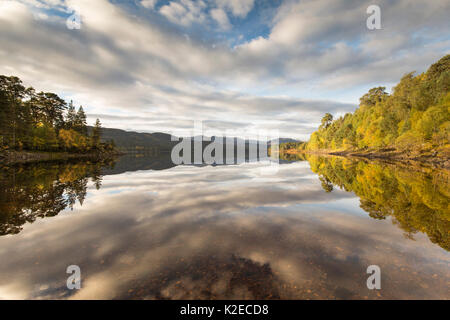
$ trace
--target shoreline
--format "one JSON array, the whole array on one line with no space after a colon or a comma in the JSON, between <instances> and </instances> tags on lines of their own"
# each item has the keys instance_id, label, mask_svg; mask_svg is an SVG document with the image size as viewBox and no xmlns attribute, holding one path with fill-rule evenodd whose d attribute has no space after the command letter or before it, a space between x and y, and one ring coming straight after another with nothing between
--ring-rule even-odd
<instances>
[{"instance_id":1,"label":"shoreline","mask_svg":"<svg viewBox=\"0 0 450 320\"><path fill-rule=\"evenodd\" d=\"M101 153L96 152L94 153L81 153L59 152L43 152L21 151L13 151L0 155L0 166L9 165L38 162L57 161L61 161L75 159L91 159L96 161L99 160L109 159L118 156L122 155L124 154L118 151L113 152Z\"/></svg>"},{"instance_id":2,"label":"shoreline","mask_svg":"<svg viewBox=\"0 0 450 320\"><path fill-rule=\"evenodd\" d=\"M283 153L290 154L308 154L337 156L370 160L376 160L406 165L425 165L437 168L450 170L450 158L436 152L424 153L415 153L403 152L392 149L385 149L370 151L342 151L320 150L316 151L308 150L287 149Z\"/></svg>"}]
</instances>

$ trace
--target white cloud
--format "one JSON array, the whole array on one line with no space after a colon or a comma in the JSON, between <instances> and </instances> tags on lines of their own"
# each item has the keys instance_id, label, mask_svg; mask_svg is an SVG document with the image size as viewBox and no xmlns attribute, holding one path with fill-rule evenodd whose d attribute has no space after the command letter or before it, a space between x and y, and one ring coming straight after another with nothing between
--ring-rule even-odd
<instances>
[{"instance_id":1,"label":"white cloud","mask_svg":"<svg viewBox=\"0 0 450 320\"><path fill-rule=\"evenodd\" d=\"M258 37L241 46L241 50L251 56L263 56L270 52L269 64L284 58L284 76L291 81L319 78L322 84L331 84L330 78L334 78L333 85L348 86L361 83L361 70L367 75L362 81L366 83L381 82L396 82L402 74L398 70L399 66L407 67L420 56L426 57L420 65L422 69L444 55L450 49L434 51L423 43L442 42L442 29L448 28L450 24L447 17L450 12L450 3L446 1L434 1L416 0L412 6L411 1L402 0L394 2L379 0L382 11L382 30L370 31L366 27L368 1L347 1L305 0L303 1L287 1L279 9L273 21L273 26L267 38ZM386 69L381 72L377 67L383 64Z\"/></svg>"},{"instance_id":2,"label":"white cloud","mask_svg":"<svg viewBox=\"0 0 450 320\"><path fill-rule=\"evenodd\" d=\"M225 8L230 11L233 15L241 18L245 18L247 15L252 9L254 5L254 0L216 0L217 5L222 8Z\"/></svg>"},{"instance_id":3,"label":"white cloud","mask_svg":"<svg viewBox=\"0 0 450 320\"><path fill-rule=\"evenodd\" d=\"M216 21L223 30L229 30L231 27L231 25L228 19L228 17L225 11L221 9L213 9L212 11L211 9L211 14L212 18Z\"/></svg>"},{"instance_id":4,"label":"white cloud","mask_svg":"<svg viewBox=\"0 0 450 320\"><path fill-rule=\"evenodd\" d=\"M194 23L200 23L206 20L206 16L203 10L206 8L206 4L201 0L197 1L187 0L181 0L179 1L172 1L167 5L160 8L159 12L163 15L170 21L173 23L178 24L185 26L188 26Z\"/></svg>"},{"instance_id":5,"label":"white cloud","mask_svg":"<svg viewBox=\"0 0 450 320\"><path fill-rule=\"evenodd\" d=\"M141 3L142 6L149 9L154 9L155 5L157 4L158 0L142 0Z\"/></svg>"},{"instance_id":6,"label":"white cloud","mask_svg":"<svg viewBox=\"0 0 450 320\"><path fill-rule=\"evenodd\" d=\"M216 0L215 2L207 4L205 1L179 0L174 0L160 8L159 12L174 24L178 24L184 26L189 26L195 23L201 23L208 24L211 19L217 23L222 30L229 30L231 26L227 13L228 12L232 15L241 18L245 18L252 9L254 5L254 0ZM154 7L154 0L149 0L152 8ZM211 6L212 5L208 12L208 6Z\"/></svg>"},{"instance_id":7,"label":"white cloud","mask_svg":"<svg viewBox=\"0 0 450 320\"><path fill-rule=\"evenodd\" d=\"M368 86L383 85L395 82L405 73L413 70L422 71L450 50L450 40L441 32L450 26L447 17L450 10L447 2L416 0L416 7L405 1L399 1L387 6L387 2L381 0L383 30L370 31L365 28L365 4L360 2L334 1L332 6L326 1L287 2L278 9L268 36L256 38L233 49L212 39L205 40L193 32L188 37L145 16L135 17L128 13L125 8L106 1L71 0L66 2L66 6L75 6L82 17L82 28L76 31L66 29L64 17L51 16L45 20L33 19L36 6L10 1L0 1L0 74L14 74L38 89L61 93L86 107L88 113L110 116L104 125L145 130L170 130L178 126L187 128L194 119L248 123L267 119L272 127L277 126L287 134L302 137L310 133L325 111L346 112L355 108L352 104L341 104L328 100L357 102ZM171 1L163 11L178 24L185 26L207 22L205 2ZM222 28L230 28L223 8L212 8L211 13ZM139 118L132 121L117 121L122 116L129 116L131 112Z\"/></svg>"},{"instance_id":8,"label":"white cloud","mask_svg":"<svg viewBox=\"0 0 450 320\"><path fill-rule=\"evenodd\" d=\"M390 220L382 221L366 218L354 194L335 188L332 193L324 193L317 175L312 174L307 163L297 162L280 166L277 174L269 177L257 174L263 165L255 163L232 166L210 166L199 169L185 166L180 166L167 170L152 170L104 176L101 190L90 190L83 206L76 206L73 212L63 212L55 217L38 218L34 223L27 223L19 235L0 237L0 296L5 299L84 299L129 298L127 291L131 288L145 288L146 297L140 293L139 297L148 299L158 297L165 293L169 298L191 299L201 297L201 292L206 291L226 299L259 298L228 289L236 284L240 287L253 288L255 293L261 292L261 286L245 280L234 281L242 278L242 268L229 266L234 257L245 258L247 267L251 262L252 278L257 275L275 282L274 291L282 298L293 298L292 293L304 293L304 287L336 299L336 287L344 285L362 296L368 295L364 280L356 287L354 274L365 270L368 260L386 267L384 277L398 281L393 290L385 290L382 297L395 299L401 297L424 298L424 293L429 293L431 299L448 295L448 285L440 279L431 280L441 285L430 285L428 291L411 290L411 273L418 272L414 279L420 283L429 283L434 273L444 275L448 273L448 252L426 240L426 236L417 233L418 241L405 240L403 232ZM83 276L82 289L68 295L63 271L74 262L82 267ZM187 266L202 276L196 280L185 276ZM346 211L336 210L345 204ZM407 269L401 272L397 266L403 266ZM295 284L300 291L291 291ZM122 164L113 171L119 173ZM70 241L55 241L55 239L70 239ZM264 273L258 273L264 263ZM278 237L275 242L273 235L287 235ZM399 258L392 264L392 256ZM267 271L274 272L269 278Z\"/></svg>"}]
</instances>

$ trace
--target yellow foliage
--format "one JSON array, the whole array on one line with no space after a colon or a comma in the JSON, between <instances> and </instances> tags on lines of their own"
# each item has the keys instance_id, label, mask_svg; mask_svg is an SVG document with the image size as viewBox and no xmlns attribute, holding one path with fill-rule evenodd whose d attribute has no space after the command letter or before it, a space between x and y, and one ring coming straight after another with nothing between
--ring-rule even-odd
<instances>
[{"instance_id":1,"label":"yellow foliage","mask_svg":"<svg viewBox=\"0 0 450 320\"><path fill-rule=\"evenodd\" d=\"M74 150L85 151L89 149L89 139L85 136L71 129L67 130L65 129L61 129L59 133L59 138L61 142L63 147L67 150Z\"/></svg>"}]
</instances>

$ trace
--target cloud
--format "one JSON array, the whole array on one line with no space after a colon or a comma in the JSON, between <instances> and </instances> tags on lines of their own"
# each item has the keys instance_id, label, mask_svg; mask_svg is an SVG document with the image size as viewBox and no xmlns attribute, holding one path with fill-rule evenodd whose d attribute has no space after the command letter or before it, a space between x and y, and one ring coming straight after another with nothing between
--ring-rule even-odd
<instances>
[{"instance_id":1,"label":"cloud","mask_svg":"<svg viewBox=\"0 0 450 320\"><path fill-rule=\"evenodd\" d=\"M216 21L223 30L229 30L231 27L231 25L228 19L228 17L224 10L220 9L213 9L212 11L211 9L211 14L212 18Z\"/></svg>"},{"instance_id":2,"label":"cloud","mask_svg":"<svg viewBox=\"0 0 450 320\"><path fill-rule=\"evenodd\" d=\"M254 6L254 0L217 0L214 2L208 3L201 0L200 1L184 0L175 0L170 2L159 9L160 13L173 23L184 26L189 26L195 23L202 23L209 28L210 20L214 21L219 25L220 29L225 31L230 30L232 26L228 18L227 11L233 16L244 19ZM155 0L149 0L149 3L144 3L149 7L154 8L155 4ZM144 5L143 1L141 4Z\"/></svg>"},{"instance_id":3,"label":"cloud","mask_svg":"<svg viewBox=\"0 0 450 320\"><path fill-rule=\"evenodd\" d=\"M249 10L260 10L261 4L221 1L213 3L186 0L172 1L155 11L130 11L129 7L105 1L57 1L59 15L55 15L50 1L0 2L0 63L0 74L15 74L37 89L57 92L83 106L89 114L111 115L105 125L149 131L170 131L179 126L185 127L194 120L203 120L248 123L264 123L271 128L278 126L281 133L304 139L312 132L324 112L339 114L354 110L359 97L372 86L393 85L404 73L416 70L420 72L449 51L450 39L441 32L450 26L447 17L450 10L448 2L416 0L413 7L410 1L379 1L382 11L382 30L368 31L365 25L367 3L359 1L284 1L279 7L271 8L273 18L254 30L268 27L267 33L251 35L239 40L239 45L232 45L234 36L241 36ZM68 30L65 24L69 7L74 7L81 17L81 30ZM140 118L131 122L121 121L131 113ZM47 14L48 20L36 19L36 13ZM237 16L242 24L230 25Z\"/></svg>"},{"instance_id":4,"label":"cloud","mask_svg":"<svg viewBox=\"0 0 450 320\"><path fill-rule=\"evenodd\" d=\"M150 9L154 9L156 4L157 4L158 0L143 0L140 2L143 7Z\"/></svg>"},{"instance_id":5,"label":"cloud","mask_svg":"<svg viewBox=\"0 0 450 320\"><path fill-rule=\"evenodd\" d=\"M308 0L304 1L287 1L279 9L273 21L274 24L268 38L258 37L241 46L242 50L250 55L257 55L268 50L274 50L274 57L270 61L285 59L285 75L293 80L320 77L324 84L339 86L342 82L346 86L358 83L361 79L359 71L367 71L365 82L372 83L378 79L391 82L398 80L402 73L398 72L397 66L407 67L420 56L425 56L428 62L421 67L422 69L448 52L450 48L446 45L444 50L433 51L430 46L435 42L442 42L441 28L449 28L449 23L446 17L450 10L450 4L445 1L432 2L417 0L413 7L410 1L379 1L382 14L382 30L370 31L365 26L367 16L365 12L369 2L363 1L331 1L321 0L315 1ZM380 73L378 67L381 64L388 66L384 71L384 77L379 77ZM331 83L329 77L335 78ZM423 43L429 43L424 48ZM299 75L299 69L303 74Z\"/></svg>"},{"instance_id":6,"label":"cloud","mask_svg":"<svg viewBox=\"0 0 450 320\"><path fill-rule=\"evenodd\" d=\"M337 189L330 193L324 192L316 175L312 175L305 161L280 166L278 174L269 178L255 175L261 164L248 164L240 166L195 167L181 166L161 171L143 171L105 176L101 190L90 189L83 206L76 206L74 211L62 212L57 217L47 217L26 225L19 235L0 237L0 297L6 299L112 299L131 298L221 298L225 299L266 298L271 294L283 299L318 298L313 293L328 299L343 298L340 288L347 288L357 299L369 294L366 285L368 264L378 264L383 271L383 297L388 299L411 298L439 298L447 294L448 265L448 254L418 234L415 242L404 238L401 230L389 220L380 221L369 218L358 206L359 200L352 194ZM66 287L66 267L72 264L80 265L82 277L82 289L70 291ZM410 285L413 272L415 281L416 285ZM429 287L420 287L419 283L428 283Z\"/></svg>"},{"instance_id":7,"label":"cloud","mask_svg":"<svg viewBox=\"0 0 450 320\"><path fill-rule=\"evenodd\" d=\"M201 0L197 1L185 0L178 1L172 1L168 4L163 6L159 9L159 12L172 22L176 24L180 24L186 26L188 26L194 23L200 23L204 22L206 18L205 14L203 10L207 5Z\"/></svg>"},{"instance_id":8,"label":"cloud","mask_svg":"<svg viewBox=\"0 0 450 320\"><path fill-rule=\"evenodd\" d=\"M242 18L245 18L247 15L252 9L254 5L254 0L216 0L217 5L220 7L225 8L230 11L234 16Z\"/></svg>"}]
</instances>

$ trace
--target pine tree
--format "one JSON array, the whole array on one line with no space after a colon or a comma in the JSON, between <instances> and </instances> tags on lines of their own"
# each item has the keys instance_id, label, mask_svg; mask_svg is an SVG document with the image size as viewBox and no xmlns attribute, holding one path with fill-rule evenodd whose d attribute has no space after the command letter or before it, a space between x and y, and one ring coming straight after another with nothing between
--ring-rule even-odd
<instances>
[{"instance_id":1,"label":"pine tree","mask_svg":"<svg viewBox=\"0 0 450 320\"><path fill-rule=\"evenodd\" d=\"M99 148L100 144L101 132L101 124L99 119L97 117L95 125L92 132L92 146L95 148Z\"/></svg>"},{"instance_id":2,"label":"pine tree","mask_svg":"<svg viewBox=\"0 0 450 320\"><path fill-rule=\"evenodd\" d=\"M11 121L10 117L12 113L10 111L11 106L10 105L7 95L6 91L4 91L0 86L0 148L5 147L7 146L9 141L8 137L10 133L9 129L11 128Z\"/></svg>"},{"instance_id":3,"label":"pine tree","mask_svg":"<svg viewBox=\"0 0 450 320\"><path fill-rule=\"evenodd\" d=\"M73 101L70 101L66 117L66 125L67 129L71 129L75 128L76 124L77 116L74 105L73 106Z\"/></svg>"},{"instance_id":4,"label":"pine tree","mask_svg":"<svg viewBox=\"0 0 450 320\"><path fill-rule=\"evenodd\" d=\"M92 147L99 148L113 148L109 144L100 144L101 128L101 122L97 120L92 140L88 135L86 116L82 106L76 111L72 100L69 105L56 94L49 92L42 92L36 93L33 88L26 88L22 85L22 81L17 77L0 75L0 151L2 152L8 149L15 150L31 150L56 151L61 149L76 152L88 152Z\"/></svg>"},{"instance_id":5,"label":"pine tree","mask_svg":"<svg viewBox=\"0 0 450 320\"><path fill-rule=\"evenodd\" d=\"M330 113L326 113L324 117L323 117L321 121L321 126L319 127L324 128L328 128L329 126L332 122L333 121L333 117Z\"/></svg>"},{"instance_id":6,"label":"pine tree","mask_svg":"<svg viewBox=\"0 0 450 320\"><path fill-rule=\"evenodd\" d=\"M16 133L18 125L18 116L22 103L21 99L25 96L25 88L22 84L22 82L19 78L12 76L9 77L5 76L0 76L0 90L2 93L2 104L5 104L6 114L2 117L5 125L3 134L8 142L12 148L16 148Z\"/></svg>"},{"instance_id":7,"label":"pine tree","mask_svg":"<svg viewBox=\"0 0 450 320\"><path fill-rule=\"evenodd\" d=\"M76 115L75 125L74 129L78 132L84 135L87 135L87 126L86 115L84 111L82 106L80 106L78 111Z\"/></svg>"},{"instance_id":8,"label":"pine tree","mask_svg":"<svg viewBox=\"0 0 450 320\"><path fill-rule=\"evenodd\" d=\"M32 103L36 114L36 118L41 122L45 122L49 125L55 126L57 130L63 127L64 121L64 112L67 108L66 102L56 94L48 92L39 92L33 99Z\"/></svg>"}]
</instances>

